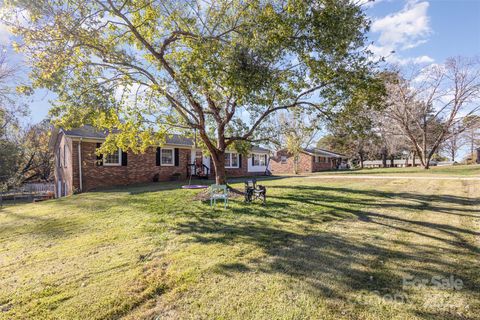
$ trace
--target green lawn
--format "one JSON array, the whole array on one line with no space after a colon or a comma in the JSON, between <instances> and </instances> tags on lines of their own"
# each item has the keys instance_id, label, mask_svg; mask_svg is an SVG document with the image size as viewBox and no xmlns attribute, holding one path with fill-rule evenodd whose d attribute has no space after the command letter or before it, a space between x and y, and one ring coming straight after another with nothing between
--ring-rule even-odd
<instances>
[{"instance_id":1,"label":"green lawn","mask_svg":"<svg viewBox=\"0 0 480 320\"><path fill-rule=\"evenodd\" d=\"M480 312L480 249L480 182L472 180L414 180L309 179L299 178L272 179L264 182L268 189L267 206L244 204L241 198L233 199L228 209L211 209L208 204L191 200L198 191L179 189L179 184L165 183L90 193L34 204L7 206L0 210L0 319L9 319L223 319L478 319ZM419 280L451 276L463 283L456 289L439 289L430 284L422 286L402 286L402 279L409 277ZM466 169L458 167L457 176Z\"/></svg>"},{"instance_id":2,"label":"green lawn","mask_svg":"<svg viewBox=\"0 0 480 320\"><path fill-rule=\"evenodd\" d=\"M386 174L400 174L429 175L444 175L467 176L480 176L480 165L457 165L453 166L434 166L427 170L420 167L392 168L368 168L355 170L337 171L326 171L318 173L317 174Z\"/></svg>"}]
</instances>

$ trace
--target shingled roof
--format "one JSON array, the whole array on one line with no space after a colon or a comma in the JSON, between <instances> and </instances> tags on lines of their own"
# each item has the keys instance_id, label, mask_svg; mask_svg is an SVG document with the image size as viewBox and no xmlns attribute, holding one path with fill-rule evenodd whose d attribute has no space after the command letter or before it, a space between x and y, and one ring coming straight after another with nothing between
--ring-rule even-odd
<instances>
[{"instance_id":1,"label":"shingled roof","mask_svg":"<svg viewBox=\"0 0 480 320\"><path fill-rule=\"evenodd\" d=\"M305 152L312 155L323 156L327 157L342 158L346 158L346 156L338 153L333 152L328 150L317 148L311 148L309 149L304 149Z\"/></svg>"},{"instance_id":2,"label":"shingled roof","mask_svg":"<svg viewBox=\"0 0 480 320\"><path fill-rule=\"evenodd\" d=\"M88 139L96 139L101 140L105 139L109 132L110 131L101 131L97 129L90 125L84 125L83 127L66 130L62 130L66 136L73 137L83 138ZM177 134L168 134L165 143L172 145L178 145L193 146L193 139Z\"/></svg>"},{"instance_id":3,"label":"shingled roof","mask_svg":"<svg viewBox=\"0 0 480 320\"><path fill-rule=\"evenodd\" d=\"M100 140L104 140L110 131L102 131L97 129L90 125L84 125L83 127L66 130L62 128L62 131L66 136L79 138ZM172 145L193 146L195 141L191 138L178 134L168 134L166 138L165 144ZM268 153L270 150L263 148L255 146L251 148L251 152Z\"/></svg>"}]
</instances>

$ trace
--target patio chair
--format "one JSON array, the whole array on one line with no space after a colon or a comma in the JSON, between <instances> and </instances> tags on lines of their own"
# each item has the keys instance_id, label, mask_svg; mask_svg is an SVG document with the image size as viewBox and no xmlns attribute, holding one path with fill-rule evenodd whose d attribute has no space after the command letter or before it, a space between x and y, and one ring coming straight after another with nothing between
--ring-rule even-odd
<instances>
[{"instance_id":1,"label":"patio chair","mask_svg":"<svg viewBox=\"0 0 480 320\"><path fill-rule=\"evenodd\" d=\"M226 185L219 185L215 184L210 186L210 204L211 206L216 205L216 200L223 200L224 202L224 208L226 208L228 203L228 189Z\"/></svg>"},{"instance_id":2,"label":"patio chair","mask_svg":"<svg viewBox=\"0 0 480 320\"><path fill-rule=\"evenodd\" d=\"M246 181L245 182L245 202L250 203L254 200L257 199L261 199L262 201L262 205L266 205L266 187L261 185L257 186L256 181L256 179L251 179Z\"/></svg>"}]
</instances>

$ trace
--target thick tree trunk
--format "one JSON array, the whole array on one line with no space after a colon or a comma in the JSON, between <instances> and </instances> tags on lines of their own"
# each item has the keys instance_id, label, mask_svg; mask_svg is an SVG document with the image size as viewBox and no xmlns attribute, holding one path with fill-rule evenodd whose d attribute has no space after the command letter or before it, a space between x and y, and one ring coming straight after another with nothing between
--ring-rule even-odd
<instances>
[{"instance_id":1,"label":"thick tree trunk","mask_svg":"<svg viewBox=\"0 0 480 320\"><path fill-rule=\"evenodd\" d=\"M429 169L430 165L431 156L428 156L425 151L421 156L421 158L420 158L423 169Z\"/></svg>"},{"instance_id":2,"label":"thick tree trunk","mask_svg":"<svg viewBox=\"0 0 480 320\"><path fill-rule=\"evenodd\" d=\"M363 152L360 152L359 155L360 164L360 168L363 169L364 167L364 159Z\"/></svg>"},{"instance_id":3,"label":"thick tree trunk","mask_svg":"<svg viewBox=\"0 0 480 320\"><path fill-rule=\"evenodd\" d=\"M382 165L385 169L387 166L387 152L386 148L382 148Z\"/></svg>"},{"instance_id":4,"label":"thick tree trunk","mask_svg":"<svg viewBox=\"0 0 480 320\"><path fill-rule=\"evenodd\" d=\"M394 155L391 155L390 158L390 167L394 167Z\"/></svg>"},{"instance_id":5,"label":"thick tree trunk","mask_svg":"<svg viewBox=\"0 0 480 320\"><path fill-rule=\"evenodd\" d=\"M415 167L416 165L416 160L415 162L416 158L416 151L413 151L412 160L412 167Z\"/></svg>"},{"instance_id":6,"label":"thick tree trunk","mask_svg":"<svg viewBox=\"0 0 480 320\"><path fill-rule=\"evenodd\" d=\"M294 155L293 159L294 163L292 164L294 164L293 168L294 170L294 174L297 175L299 171L299 160L300 156L298 155Z\"/></svg>"},{"instance_id":7,"label":"thick tree trunk","mask_svg":"<svg viewBox=\"0 0 480 320\"><path fill-rule=\"evenodd\" d=\"M223 185L227 183L226 177L225 166L225 153L221 151L216 151L218 152L212 153L212 159L215 170L215 178L216 184L220 184Z\"/></svg>"}]
</instances>

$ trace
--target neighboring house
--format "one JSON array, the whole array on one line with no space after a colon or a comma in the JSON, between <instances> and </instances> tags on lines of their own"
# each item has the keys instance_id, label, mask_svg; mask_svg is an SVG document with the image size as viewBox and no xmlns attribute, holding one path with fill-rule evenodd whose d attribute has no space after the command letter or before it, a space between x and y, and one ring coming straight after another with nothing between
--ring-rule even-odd
<instances>
[{"instance_id":1,"label":"neighboring house","mask_svg":"<svg viewBox=\"0 0 480 320\"><path fill-rule=\"evenodd\" d=\"M54 170L55 184L55 195L59 197L78 192L88 191L96 188L175 179L186 179L191 171L195 176L211 178L215 176L213 165L210 156L203 155L201 149L195 149L193 140L183 136L174 134L168 136L164 145L160 147L150 147L145 153L137 154L120 150L114 154L97 156L96 149L100 147L106 136L104 132L97 131L91 126L87 125L77 129L67 130L53 128L49 145L55 156L55 166ZM243 156L233 151L227 151L225 164L227 177L234 177L265 174L267 167L269 150L257 147L253 147L247 156Z\"/></svg>"},{"instance_id":2,"label":"neighboring house","mask_svg":"<svg viewBox=\"0 0 480 320\"><path fill-rule=\"evenodd\" d=\"M298 173L308 173L329 170L336 169L342 166L345 166L348 158L343 155L322 149L315 148L313 149L305 149L301 152L297 163ZM270 169L273 174L290 174L295 172L295 163L294 156L285 149L283 149L276 152L275 156L270 159Z\"/></svg>"}]
</instances>

